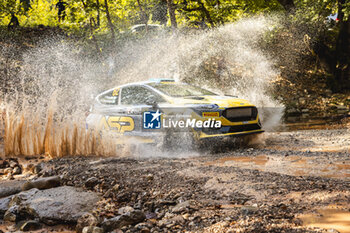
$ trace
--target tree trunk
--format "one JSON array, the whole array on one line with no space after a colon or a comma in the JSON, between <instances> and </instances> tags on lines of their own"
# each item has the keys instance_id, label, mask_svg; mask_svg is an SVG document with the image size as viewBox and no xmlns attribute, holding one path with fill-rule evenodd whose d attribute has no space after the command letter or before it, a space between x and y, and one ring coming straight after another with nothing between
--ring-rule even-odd
<instances>
[{"instance_id":1,"label":"tree trunk","mask_svg":"<svg viewBox=\"0 0 350 233\"><path fill-rule=\"evenodd\" d=\"M97 27L100 27L100 4L99 0L96 0L97 14Z\"/></svg>"},{"instance_id":2,"label":"tree trunk","mask_svg":"<svg viewBox=\"0 0 350 233\"><path fill-rule=\"evenodd\" d=\"M140 0L137 0L137 1L141 15L141 21L145 24L146 32L148 31L148 17L145 11L144 11L140 2Z\"/></svg>"},{"instance_id":3,"label":"tree trunk","mask_svg":"<svg viewBox=\"0 0 350 233\"><path fill-rule=\"evenodd\" d=\"M278 1L283 7L287 12L291 12L294 11L295 7L294 0L278 0Z\"/></svg>"},{"instance_id":4,"label":"tree trunk","mask_svg":"<svg viewBox=\"0 0 350 233\"><path fill-rule=\"evenodd\" d=\"M203 2L201 1L203 0L197 0L198 4L199 4L201 9L205 15L205 16L207 19L211 26L211 27L215 27L214 23L210 15L210 13L206 8Z\"/></svg>"},{"instance_id":5,"label":"tree trunk","mask_svg":"<svg viewBox=\"0 0 350 233\"><path fill-rule=\"evenodd\" d=\"M90 17L90 22L89 20L90 24L90 31L93 43L94 43L96 50L98 55L100 55L100 49L96 38L94 34L93 25L93 19L94 18Z\"/></svg>"},{"instance_id":6,"label":"tree trunk","mask_svg":"<svg viewBox=\"0 0 350 233\"><path fill-rule=\"evenodd\" d=\"M94 29L96 28L96 24L94 18L92 17L89 18L90 33L98 55L100 55L100 48L99 48L97 40L94 34ZM81 0L82 3L85 11L87 10L87 6L85 2L83 1L85 0Z\"/></svg>"},{"instance_id":7,"label":"tree trunk","mask_svg":"<svg viewBox=\"0 0 350 233\"><path fill-rule=\"evenodd\" d=\"M105 2L105 5L106 15L109 27L111 31L112 39L112 43L115 44L115 31L113 23L112 23L109 11L108 4L108 0L103 1Z\"/></svg>"},{"instance_id":8,"label":"tree trunk","mask_svg":"<svg viewBox=\"0 0 350 233\"><path fill-rule=\"evenodd\" d=\"M337 39L336 52L336 61L334 69L334 75L336 83L334 90L337 91L343 91L350 90L350 21L348 18L348 20L340 22L340 27L339 34Z\"/></svg>"},{"instance_id":9,"label":"tree trunk","mask_svg":"<svg viewBox=\"0 0 350 233\"><path fill-rule=\"evenodd\" d=\"M174 5L172 0L167 0L168 11L169 13L171 24L172 29L175 30L176 30L177 26L177 23L175 14L175 10Z\"/></svg>"}]
</instances>

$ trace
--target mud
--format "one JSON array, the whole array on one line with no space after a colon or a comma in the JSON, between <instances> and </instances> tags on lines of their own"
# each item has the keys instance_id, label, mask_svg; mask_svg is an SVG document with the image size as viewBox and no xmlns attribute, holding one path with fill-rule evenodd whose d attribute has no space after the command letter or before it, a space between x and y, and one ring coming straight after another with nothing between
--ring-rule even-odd
<instances>
[{"instance_id":1,"label":"mud","mask_svg":"<svg viewBox=\"0 0 350 233\"><path fill-rule=\"evenodd\" d=\"M109 219L118 216L118 210L128 205L145 213L146 220L142 223L121 227L122 232L161 232L264 232L329 232L330 228L332 232L350 232L349 218L350 214L350 131L346 127L334 129L308 130L299 130L288 132L268 132L261 136L258 141L263 142L250 147L231 144L217 154L212 151L202 151L200 155L177 158L144 158L140 155L120 158L116 157L105 158L97 157L66 157L49 160L28 159L27 163L40 164L42 168L37 174L15 175L15 179L24 179L35 176L61 176L63 185L74 186L100 193L104 196L92 213L99 217L101 226L104 219ZM14 229L7 225L8 229Z\"/></svg>"}]
</instances>

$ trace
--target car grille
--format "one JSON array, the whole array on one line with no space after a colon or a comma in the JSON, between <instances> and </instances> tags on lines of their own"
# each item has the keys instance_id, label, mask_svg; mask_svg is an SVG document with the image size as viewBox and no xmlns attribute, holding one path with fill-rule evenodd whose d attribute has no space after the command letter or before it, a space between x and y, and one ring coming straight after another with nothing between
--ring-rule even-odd
<instances>
[{"instance_id":1,"label":"car grille","mask_svg":"<svg viewBox=\"0 0 350 233\"><path fill-rule=\"evenodd\" d=\"M261 129L261 127L257 124L246 124L248 125L243 125L231 126L229 131L228 132L228 133L232 133L245 131L249 131Z\"/></svg>"},{"instance_id":2,"label":"car grille","mask_svg":"<svg viewBox=\"0 0 350 233\"><path fill-rule=\"evenodd\" d=\"M249 121L255 120L258 112L256 107L239 107L235 108L229 108L224 111L222 115L230 121L232 122Z\"/></svg>"},{"instance_id":3,"label":"car grille","mask_svg":"<svg viewBox=\"0 0 350 233\"><path fill-rule=\"evenodd\" d=\"M262 129L260 128L262 127L258 124L247 124L245 125L241 125L231 126L230 125L228 130L216 129L202 129L202 131L206 134L210 135L217 134L226 134L231 133L242 132L256 130ZM228 127L228 126L224 126L227 127Z\"/></svg>"}]
</instances>

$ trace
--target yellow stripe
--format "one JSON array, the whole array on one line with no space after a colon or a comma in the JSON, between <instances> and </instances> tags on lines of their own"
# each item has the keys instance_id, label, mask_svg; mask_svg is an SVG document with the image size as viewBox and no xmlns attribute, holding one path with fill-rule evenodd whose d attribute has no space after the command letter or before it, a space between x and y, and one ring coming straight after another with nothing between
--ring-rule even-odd
<instances>
[{"instance_id":1,"label":"yellow stripe","mask_svg":"<svg viewBox=\"0 0 350 233\"><path fill-rule=\"evenodd\" d=\"M259 130L245 131L232 133L222 134L208 135L202 132L201 131L201 135L199 137L200 139L204 138L221 137L236 135L254 133L261 133L265 131L260 129Z\"/></svg>"}]
</instances>

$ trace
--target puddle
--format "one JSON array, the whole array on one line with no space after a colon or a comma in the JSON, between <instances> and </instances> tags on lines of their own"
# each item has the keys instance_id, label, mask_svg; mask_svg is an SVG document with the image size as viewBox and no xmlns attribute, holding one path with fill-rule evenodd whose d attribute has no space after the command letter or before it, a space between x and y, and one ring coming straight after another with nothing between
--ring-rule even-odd
<instances>
[{"instance_id":1,"label":"puddle","mask_svg":"<svg viewBox=\"0 0 350 233\"><path fill-rule=\"evenodd\" d=\"M344 169L349 170L350 168L350 164L336 164L337 169L339 170L343 170Z\"/></svg>"},{"instance_id":2,"label":"puddle","mask_svg":"<svg viewBox=\"0 0 350 233\"><path fill-rule=\"evenodd\" d=\"M280 127L279 131L288 131L307 130L328 129L341 129L345 127L347 127L344 119L345 119L350 116L343 114L341 114L336 116L334 115L331 120L329 117L309 117L305 118L301 117L291 117L286 119L284 124Z\"/></svg>"},{"instance_id":3,"label":"puddle","mask_svg":"<svg viewBox=\"0 0 350 233\"><path fill-rule=\"evenodd\" d=\"M332 174L326 175L323 177L330 178L350 178L350 173L339 173L337 174Z\"/></svg>"},{"instance_id":4,"label":"puddle","mask_svg":"<svg viewBox=\"0 0 350 233\"><path fill-rule=\"evenodd\" d=\"M245 205L235 204L224 204L220 205L220 208L223 209L234 209L241 208Z\"/></svg>"},{"instance_id":5,"label":"puddle","mask_svg":"<svg viewBox=\"0 0 350 233\"><path fill-rule=\"evenodd\" d=\"M298 176L318 176L327 178L331 178L346 179L350 178L350 160L345 163L338 163L328 160L317 157L287 156L289 157L260 155L258 156L235 156L225 157L218 159L214 161L207 162L206 165L227 166L234 166L242 168L252 169L256 169L265 172L275 172L289 175Z\"/></svg>"},{"instance_id":6,"label":"puddle","mask_svg":"<svg viewBox=\"0 0 350 233\"><path fill-rule=\"evenodd\" d=\"M211 165L220 164L225 165L235 163L235 162L240 163L253 163L256 165L264 166L268 161L268 160L267 156L263 155L259 155L261 156L252 157L244 156L226 157L218 159L218 160L206 163L206 165Z\"/></svg>"},{"instance_id":7,"label":"puddle","mask_svg":"<svg viewBox=\"0 0 350 233\"><path fill-rule=\"evenodd\" d=\"M328 209L323 209L316 211L319 213L313 214L306 214L299 217L303 222L303 225L306 226L313 227L317 227L329 229L335 229L342 233L350 233L350 211L343 210L331 208L326 208Z\"/></svg>"}]
</instances>

